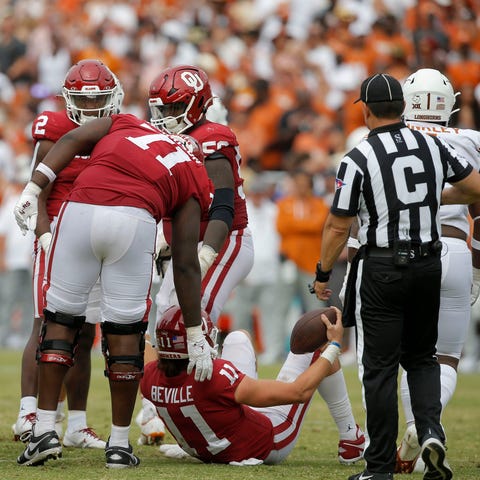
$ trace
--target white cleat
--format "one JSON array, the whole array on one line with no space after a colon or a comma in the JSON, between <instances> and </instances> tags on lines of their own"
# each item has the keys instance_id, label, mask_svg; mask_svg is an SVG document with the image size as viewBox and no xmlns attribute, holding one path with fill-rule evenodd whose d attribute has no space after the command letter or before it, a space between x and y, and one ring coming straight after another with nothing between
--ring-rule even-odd
<instances>
[{"instance_id":1,"label":"white cleat","mask_svg":"<svg viewBox=\"0 0 480 480\"><path fill-rule=\"evenodd\" d=\"M14 441L21 441L25 443L29 441L32 434L32 427L35 422L37 413L33 412L26 415L18 417L16 423L12 424L12 429L14 436Z\"/></svg>"},{"instance_id":2,"label":"white cleat","mask_svg":"<svg viewBox=\"0 0 480 480\"><path fill-rule=\"evenodd\" d=\"M418 440L415 424L411 424L406 430L400 445L397 450L397 456L395 469L395 473L412 473L414 470L416 461L419 457L421 450Z\"/></svg>"},{"instance_id":3,"label":"white cleat","mask_svg":"<svg viewBox=\"0 0 480 480\"><path fill-rule=\"evenodd\" d=\"M105 449L106 445L106 442L100 439L93 429L87 427L83 429L71 432L67 429L64 436L63 440L63 444L65 447L84 448L88 448Z\"/></svg>"}]
</instances>

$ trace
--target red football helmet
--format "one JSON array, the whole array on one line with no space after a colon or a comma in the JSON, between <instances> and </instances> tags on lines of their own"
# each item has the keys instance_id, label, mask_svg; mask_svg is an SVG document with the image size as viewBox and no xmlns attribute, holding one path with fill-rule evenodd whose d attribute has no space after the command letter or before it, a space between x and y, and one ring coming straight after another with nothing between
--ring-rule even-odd
<instances>
[{"instance_id":1,"label":"red football helmet","mask_svg":"<svg viewBox=\"0 0 480 480\"><path fill-rule=\"evenodd\" d=\"M156 329L156 336L157 348L160 358L169 359L188 359L187 335L180 306L171 306L157 322ZM208 342L212 348L216 348L216 339L218 330L213 324L208 314L202 310L202 330Z\"/></svg>"},{"instance_id":2,"label":"red football helmet","mask_svg":"<svg viewBox=\"0 0 480 480\"><path fill-rule=\"evenodd\" d=\"M80 125L95 118L106 117L119 112L121 104L123 100L124 92L117 78L106 65L97 60L86 59L77 63L70 68L65 78L62 90L62 94L66 102L66 106L67 114L72 121Z\"/></svg>"},{"instance_id":3,"label":"red football helmet","mask_svg":"<svg viewBox=\"0 0 480 480\"><path fill-rule=\"evenodd\" d=\"M206 111L212 102L213 97L207 74L198 67L186 65L167 68L152 81L149 91L149 105L151 113L151 124L164 129L171 133L181 133L198 123L204 116Z\"/></svg>"}]
</instances>

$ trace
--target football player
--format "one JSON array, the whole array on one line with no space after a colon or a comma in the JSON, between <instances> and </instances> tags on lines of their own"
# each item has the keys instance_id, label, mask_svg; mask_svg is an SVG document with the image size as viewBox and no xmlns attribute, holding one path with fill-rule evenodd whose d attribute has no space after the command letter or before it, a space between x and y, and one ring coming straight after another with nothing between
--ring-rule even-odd
<instances>
[{"instance_id":1,"label":"football player","mask_svg":"<svg viewBox=\"0 0 480 480\"><path fill-rule=\"evenodd\" d=\"M440 207L441 238L443 246L442 255L442 276L438 330L437 356L440 366L441 402L443 410L453 396L456 386L458 364L467 335L471 314L471 305L477 301L480 290L480 202L469 205L444 205ZM437 70L426 68L417 71L408 77L403 87L405 102L404 120L410 128L441 138L468 160L475 170L480 171L480 133L470 129L462 129L448 126L452 114L457 111L454 107L457 95L447 77ZM412 410L406 372L402 374L400 390L407 426L403 439L398 449L396 471L400 473L410 473L414 470L423 471L423 462L419 456L420 450ZM467 241L470 232L469 211L473 220L473 235L470 251Z\"/></svg>"},{"instance_id":2,"label":"football player","mask_svg":"<svg viewBox=\"0 0 480 480\"><path fill-rule=\"evenodd\" d=\"M313 353L297 355L289 353L278 375L276 380L257 379L255 351L247 332L240 330L229 333L224 340L221 358L214 359L214 368L211 380L203 384L194 381L193 375L187 373L188 354L182 312L176 305L166 311L157 324L156 337L159 360L147 363L140 387L143 396L153 403L178 445L161 445L160 450L169 457L182 458L193 456L204 462L239 465L277 464L283 461L295 446L313 394L322 380L330 373L333 362L338 358L343 332L340 310L336 309L337 319L333 326L324 315L322 319L326 327L329 344L322 353L318 350ZM203 332L209 345L215 349L216 341L216 330L207 313L203 312L202 318Z\"/></svg>"},{"instance_id":3,"label":"football player","mask_svg":"<svg viewBox=\"0 0 480 480\"><path fill-rule=\"evenodd\" d=\"M185 148L185 139L161 132L147 122L132 115L119 114L93 120L65 134L53 147L35 169L14 210L18 225L23 232L35 228L38 214L38 195L76 155L91 155L88 164L76 178L72 188L61 208L48 252L44 288L45 296L44 323L41 329L38 351L39 371L39 388L37 416L29 443L17 460L20 465L33 466L62 455L62 447L54 429L56 404L63 380L74 359L78 334L85 321L85 312L89 294L99 277L101 289L102 350L105 358L105 372L110 385L112 424L109 439L105 447L106 467L111 468L135 467L140 463L129 442L129 429L144 363L144 338L151 301L150 296L157 223L165 216L172 218L172 258L174 279L180 305L185 317L187 343L190 361L188 371L195 371L195 379L200 382L211 377L213 369L211 349L202 333L200 295L201 277L197 251L201 214L209 208L213 194L213 188L204 168L203 161Z\"/></svg>"},{"instance_id":4,"label":"football player","mask_svg":"<svg viewBox=\"0 0 480 480\"><path fill-rule=\"evenodd\" d=\"M149 103L152 124L171 133L185 133L196 139L201 146L204 155L207 172L215 187L214 199L207 215L202 219L201 240L199 251L199 259L202 271L202 305L215 324L225 303L234 287L248 274L253 264L253 245L249 228L246 204L241 173L241 157L237 140L232 130L226 125L207 120L206 113L214 100L208 77L204 71L194 66L186 65L169 68L161 72L151 83L149 91ZM170 305L176 303L170 266L166 272L156 299L158 319ZM163 225L166 241L170 243L170 222L164 218Z\"/></svg>"},{"instance_id":5,"label":"football player","mask_svg":"<svg viewBox=\"0 0 480 480\"><path fill-rule=\"evenodd\" d=\"M65 109L58 111L44 111L37 116L32 126L32 135L34 142L33 169L39 164L60 137L71 130L96 118L106 117L119 112L123 98L123 90L118 80L108 67L98 60L85 59L72 66L67 73L62 90L62 95L65 101ZM44 279L46 255L50 245L53 229L63 202L70 191L74 180L87 164L89 156L76 156L72 161L42 193L39 199L39 210L34 247L33 282L34 302L34 319L31 334L23 352L21 376L21 397L18 418L12 428L16 440L28 441L31 434L32 423L35 419L37 402L37 381L38 371L36 359L36 353L43 316L44 302L42 284ZM65 379L68 402L68 424L63 440L64 446L84 448L104 448L105 444L87 424L86 411L91 369L90 355L96 332L96 324L100 321L99 304L100 291L98 284L91 292L86 312L86 321L79 334L75 362ZM59 407L57 414L57 431L61 437L63 413Z\"/></svg>"}]
</instances>

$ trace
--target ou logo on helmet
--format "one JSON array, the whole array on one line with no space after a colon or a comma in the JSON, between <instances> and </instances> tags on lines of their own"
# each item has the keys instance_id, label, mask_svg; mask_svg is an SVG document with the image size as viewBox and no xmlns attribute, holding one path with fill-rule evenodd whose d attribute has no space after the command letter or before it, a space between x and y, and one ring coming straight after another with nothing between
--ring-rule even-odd
<instances>
[{"instance_id":1,"label":"ou logo on helmet","mask_svg":"<svg viewBox=\"0 0 480 480\"><path fill-rule=\"evenodd\" d=\"M196 94L204 88L204 83L198 74L188 71L186 71L181 73L181 78L187 86L192 87Z\"/></svg>"}]
</instances>

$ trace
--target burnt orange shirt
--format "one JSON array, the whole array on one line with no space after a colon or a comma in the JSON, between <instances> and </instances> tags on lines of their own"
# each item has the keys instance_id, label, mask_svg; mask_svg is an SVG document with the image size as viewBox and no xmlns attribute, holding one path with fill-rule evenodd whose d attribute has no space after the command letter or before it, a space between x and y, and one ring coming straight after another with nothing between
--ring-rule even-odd
<instances>
[{"instance_id":1,"label":"burnt orange shirt","mask_svg":"<svg viewBox=\"0 0 480 480\"><path fill-rule=\"evenodd\" d=\"M314 274L315 272L316 264L321 254L321 244L324 225L329 211L329 207L322 198L314 196L302 198L298 197L288 196L278 200L277 229L281 237L280 252L295 263L301 270Z\"/></svg>"}]
</instances>

